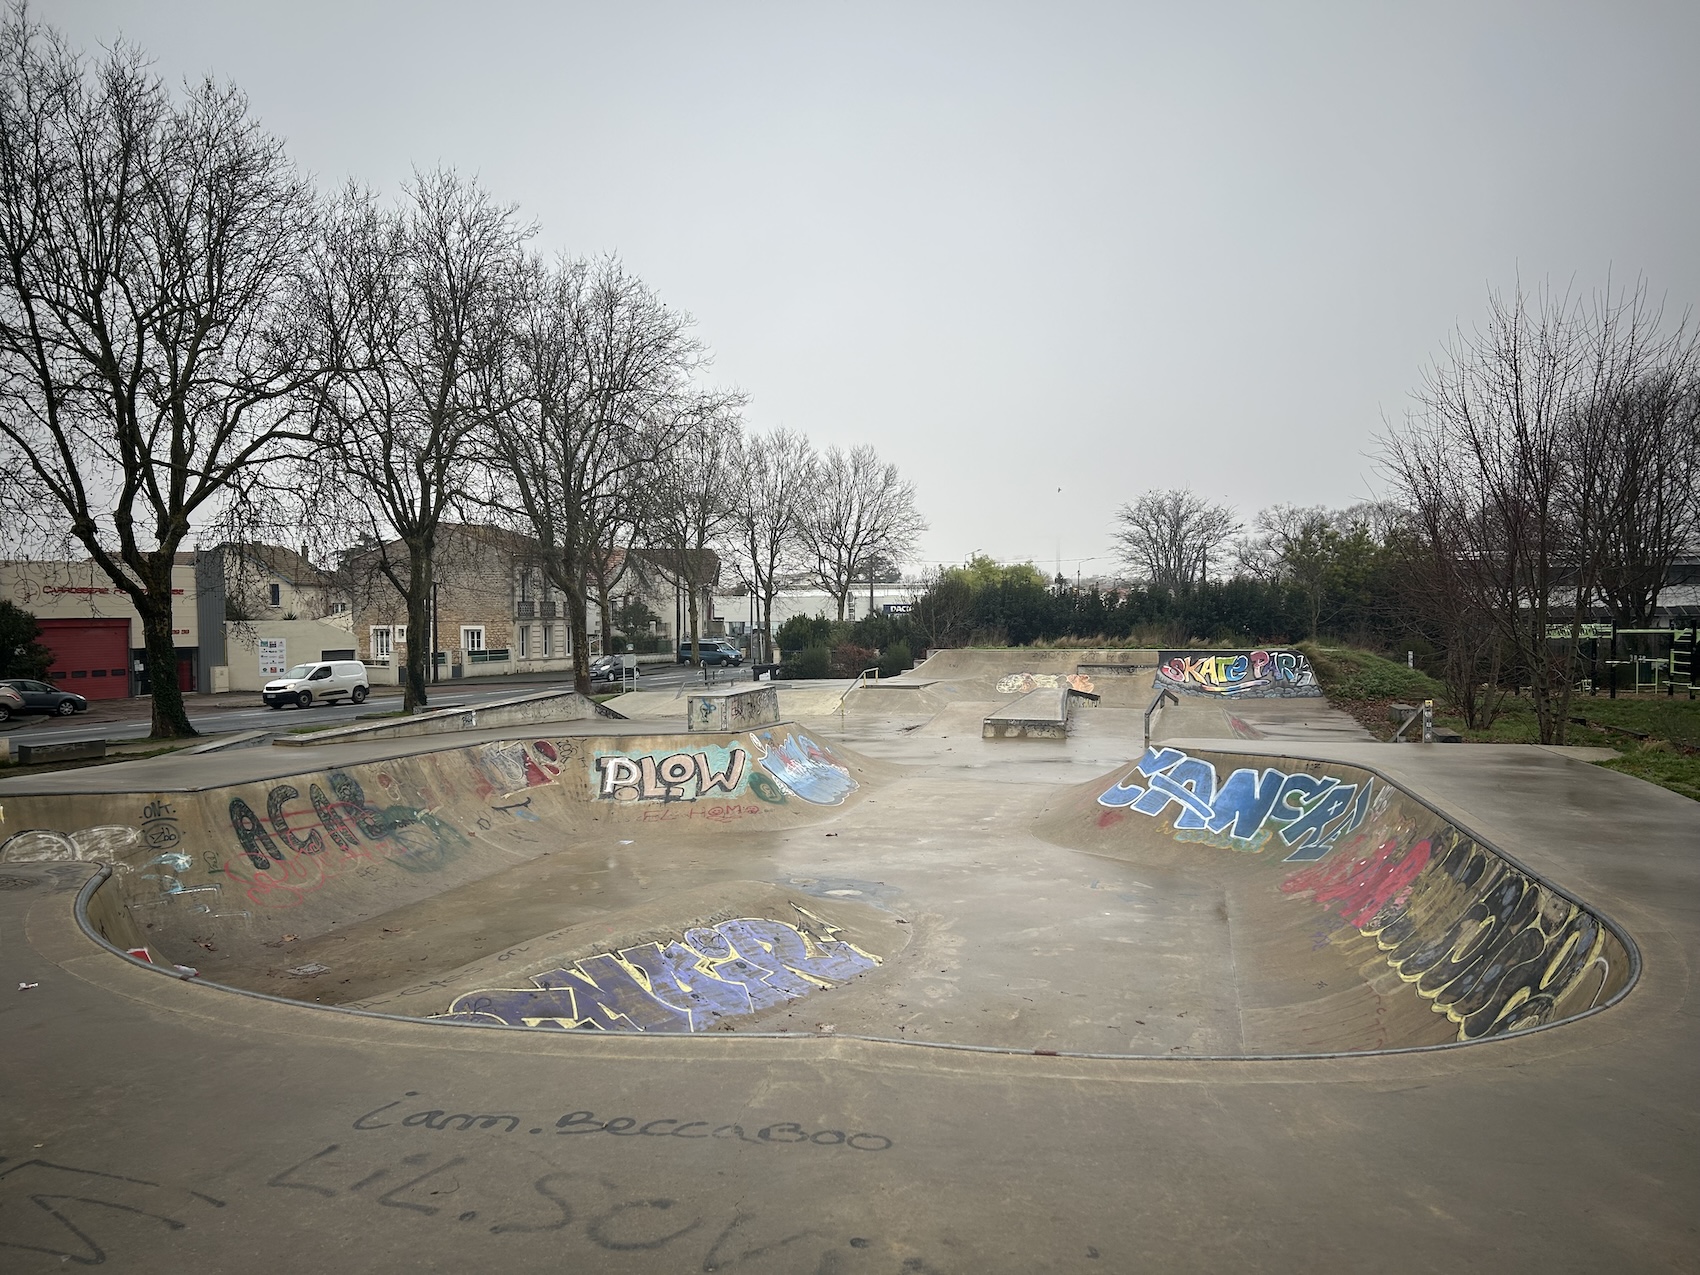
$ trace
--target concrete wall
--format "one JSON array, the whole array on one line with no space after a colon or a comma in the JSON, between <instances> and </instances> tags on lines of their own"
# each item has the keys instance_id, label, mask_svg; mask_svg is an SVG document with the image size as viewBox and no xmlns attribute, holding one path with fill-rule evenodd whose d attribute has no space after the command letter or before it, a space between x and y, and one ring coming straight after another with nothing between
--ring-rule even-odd
<instances>
[{"instance_id":1,"label":"concrete wall","mask_svg":"<svg viewBox=\"0 0 1700 1275\"><path fill-rule=\"evenodd\" d=\"M1321 697L1323 693L1305 656L1298 651L1282 648L1262 648L1250 650L1166 650L1158 652L1157 685L1180 694L1232 698L1276 698Z\"/></svg>"}]
</instances>

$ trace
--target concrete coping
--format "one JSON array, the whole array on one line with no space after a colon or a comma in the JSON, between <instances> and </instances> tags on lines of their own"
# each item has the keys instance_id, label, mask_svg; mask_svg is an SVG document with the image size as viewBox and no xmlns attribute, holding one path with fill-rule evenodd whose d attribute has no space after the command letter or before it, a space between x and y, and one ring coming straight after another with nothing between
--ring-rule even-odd
<instances>
[{"instance_id":1,"label":"concrete coping","mask_svg":"<svg viewBox=\"0 0 1700 1275\"><path fill-rule=\"evenodd\" d=\"M201 755L236 749L262 746L270 740L273 734L271 730L262 729L233 734L212 740L184 751L185 755Z\"/></svg>"}]
</instances>

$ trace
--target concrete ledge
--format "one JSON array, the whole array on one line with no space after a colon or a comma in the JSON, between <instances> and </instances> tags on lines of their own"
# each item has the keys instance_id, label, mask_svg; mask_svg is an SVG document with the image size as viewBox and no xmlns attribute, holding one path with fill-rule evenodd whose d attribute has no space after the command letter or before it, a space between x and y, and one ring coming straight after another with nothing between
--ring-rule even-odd
<instances>
[{"instance_id":1,"label":"concrete ledge","mask_svg":"<svg viewBox=\"0 0 1700 1275\"><path fill-rule=\"evenodd\" d=\"M14 744L12 750L16 763L25 765L46 762L105 758L107 754L107 740L94 740L70 743Z\"/></svg>"},{"instance_id":2,"label":"concrete ledge","mask_svg":"<svg viewBox=\"0 0 1700 1275\"><path fill-rule=\"evenodd\" d=\"M1005 707L987 716L983 722L982 737L987 739L1006 738L1066 738L1071 689L1066 686L1037 689L1022 696Z\"/></svg>"},{"instance_id":3,"label":"concrete ledge","mask_svg":"<svg viewBox=\"0 0 1700 1275\"><path fill-rule=\"evenodd\" d=\"M714 689L692 692L688 699L687 731L692 732L733 732L774 725L781 721L777 685L771 683L751 684L725 689Z\"/></svg>"},{"instance_id":4,"label":"concrete ledge","mask_svg":"<svg viewBox=\"0 0 1700 1275\"><path fill-rule=\"evenodd\" d=\"M377 739L409 737L487 728L580 720L597 716L624 720L623 716L572 690L537 692L493 701L474 707L445 709L402 718L332 728L307 734L279 736L272 741L274 746L303 747Z\"/></svg>"}]
</instances>

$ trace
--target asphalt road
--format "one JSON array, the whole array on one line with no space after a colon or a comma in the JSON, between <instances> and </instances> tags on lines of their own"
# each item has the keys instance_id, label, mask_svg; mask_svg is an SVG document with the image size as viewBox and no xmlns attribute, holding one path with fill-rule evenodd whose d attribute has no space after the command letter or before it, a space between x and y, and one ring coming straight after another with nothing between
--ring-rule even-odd
<instances>
[{"instance_id":1,"label":"asphalt road","mask_svg":"<svg viewBox=\"0 0 1700 1275\"><path fill-rule=\"evenodd\" d=\"M258 693L239 692L226 696L192 696L189 721L204 735L351 721L360 713L392 711L400 707L401 693L397 687L377 687L365 706L317 704L308 709L268 709L260 702ZM149 700L143 699L96 703L87 714L67 719L43 715L20 715L0 725L0 733L28 743L63 743L102 739L113 741L144 738L150 733ZM530 681L493 684L440 684L430 696L431 708L470 706L529 691L571 685L566 681ZM637 684L641 690L667 690L703 680L701 670L666 664L646 667ZM745 669L716 670L720 685L750 677Z\"/></svg>"}]
</instances>

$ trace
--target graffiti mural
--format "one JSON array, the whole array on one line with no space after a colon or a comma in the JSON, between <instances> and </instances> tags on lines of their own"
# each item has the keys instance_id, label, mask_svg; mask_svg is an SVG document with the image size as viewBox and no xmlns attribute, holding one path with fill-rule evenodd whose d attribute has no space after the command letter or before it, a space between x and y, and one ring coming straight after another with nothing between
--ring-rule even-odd
<instances>
[{"instance_id":1,"label":"graffiti mural","mask_svg":"<svg viewBox=\"0 0 1700 1275\"><path fill-rule=\"evenodd\" d=\"M746 791L749 768L749 753L740 745L705 745L686 751L635 753L598 753L593 760L593 783L596 799L623 802L667 802L692 801L717 795L732 797Z\"/></svg>"},{"instance_id":2,"label":"graffiti mural","mask_svg":"<svg viewBox=\"0 0 1700 1275\"><path fill-rule=\"evenodd\" d=\"M1040 689L1054 689L1065 687L1089 694L1094 693L1094 684L1087 674L1014 673L1006 675L999 679L996 688L1000 694L1023 694Z\"/></svg>"},{"instance_id":3,"label":"graffiti mural","mask_svg":"<svg viewBox=\"0 0 1700 1275\"><path fill-rule=\"evenodd\" d=\"M1317 697L1323 694L1307 658L1300 652L1282 649L1242 651L1159 651L1155 685L1184 694L1255 698L1260 697Z\"/></svg>"},{"instance_id":4,"label":"graffiti mural","mask_svg":"<svg viewBox=\"0 0 1700 1275\"><path fill-rule=\"evenodd\" d=\"M479 795L507 794L548 784L561 773L561 763L571 757L573 748L570 742L560 746L546 739L528 743L510 740L481 745L472 752L473 759L487 781L479 787Z\"/></svg>"},{"instance_id":5,"label":"graffiti mural","mask_svg":"<svg viewBox=\"0 0 1700 1275\"><path fill-rule=\"evenodd\" d=\"M837 937L837 929L800 907L798 924L758 918L737 919L686 931L682 939L648 943L582 959L570 966L534 976L528 988L478 990L458 997L442 1017L462 1021L563 1029L681 1033L705 1031L725 1019L748 1015L845 982L878 965L880 959Z\"/></svg>"},{"instance_id":6,"label":"graffiti mural","mask_svg":"<svg viewBox=\"0 0 1700 1275\"><path fill-rule=\"evenodd\" d=\"M1323 858L1341 837L1357 830L1364 822L1374 799L1374 779L1366 778L1360 786L1331 776L1244 768L1236 769L1222 782L1214 764L1173 748L1149 747L1130 774L1098 796L1098 804L1158 818L1174 805L1173 827L1179 840L1205 841L1232 849L1259 851L1275 836L1290 850L1284 861L1308 861Z\"/></svg>"},{"instance_id":7,"label":"graffiti mural","mask_svg":"<svg viewBox=\"0 0 1700 1275\"><path fill-rule=\"evenodd\" d=\"M68 834L46 829L29 829L20 831L0 843L0 862L69 862L95 860L112 860L143 844L143 835L134 828L118 825L103 825L84 829Z\"/></svg>"},{"instance_id":8,"label":"graffiti mural","mask_svg":"<svg viewBox=\"0 0 1700 1275\"><path fill-rule=\"evenodd\" d=\"M359 781L345 772L333 771L327 777L331 792L312 781L305 797L293 783L279 783L268 792L264 820L241 796L229 800L229 818L241 851L221 870L243 888L253 905L268 908L293 907L344 872L371 869L385 863L416 874L438 871L469 846L461 832L432 813L407 805L378 806L369 802Z\"/></svg>"},{"instance_id":9,"label":"graffiti mural","mask_svg":"<svg viewBox=\"0 0 1700 1275\"><path fill-rule=\"evenodd\" d=\"M804 800L817 805L839 805L859 786L847 768L838 763L828 751L802 733L792 733L776 743L773 732L762 732L751 737L763 751L759 759L760 766L791 792Z\"/></svg>"},{"instance_id":10,"label":"graffiti mural","mask_svg":"<svg viewBox=\"0 0 1700 1275\"><path fill-rule=\"evenodd\" d=\"M1612 975L1611 960L1621 950L1596 917L1456 831L1437 841L1413 833L1372 844L1374 838L1359 837L1332 860L1303 869L1281 883L1283 892L1307 896L1377 943L1397 975L1458 1026L1458 1040L1475 1040L1551 1022L1565 997L1592 995L1592 1002L1571 1006L1571 1013L1598 1001Z\"/></svg>"}]
</instances>

